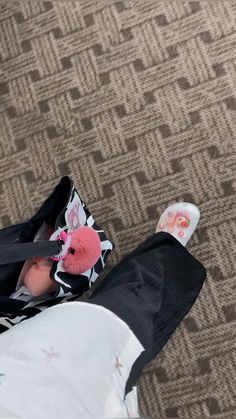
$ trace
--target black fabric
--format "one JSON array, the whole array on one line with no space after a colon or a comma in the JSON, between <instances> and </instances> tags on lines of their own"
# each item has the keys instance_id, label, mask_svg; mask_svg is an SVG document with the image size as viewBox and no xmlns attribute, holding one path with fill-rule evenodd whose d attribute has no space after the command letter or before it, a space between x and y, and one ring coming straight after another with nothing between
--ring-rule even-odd
<instances>
[{"instance_id":1,"label":"black fabric","mask_svg":"<svg viewBox=\"0 0 236 419\"><path fill-rule=\"evenodd\" d=\"M0 265L3 265L15 262L23 261L27 259L31 259L35 257L46 257L55 255L60 253L62 247L59 241L39 241L41 242L29 243L19 243L4 245L0 245Z\"/></svg>"},{"instance_id":2,"label":"black fabric","mask_svg":"<svg viewBox=\"0 0 236 419\"><path fill-rule=\"evenodd\" d=\"M14 264L10 263L11 264L0 265L0 292L1 296L7 296L12 293L15 288L17 280L17 276L22 268L24 262L19 262ZM19 239L22 232L26 227L28 223L27 222L19 224L10 226L1 230L0 231L0 243L7 245L7 244L19 242ZM1 305L0 309L1 311Z\"/></svg>"},{"instance_id":3,"label":"black fabric","mask_svg":"<svg viewBox=\"0 0 236 419\"><path fill-rule=\"evenodd\" d=\"M206 277L206 271L202 264L193 257L174 237L167 233L161 232L152 236L127 256L111 271L89 299L90 303L101 305L112 311L128 324L145 349L134 364L126 386L126 395L137 382L144 366L156 356L167 342L181 321L191 308L199 293Z\"/></svg>"}]
</instances>

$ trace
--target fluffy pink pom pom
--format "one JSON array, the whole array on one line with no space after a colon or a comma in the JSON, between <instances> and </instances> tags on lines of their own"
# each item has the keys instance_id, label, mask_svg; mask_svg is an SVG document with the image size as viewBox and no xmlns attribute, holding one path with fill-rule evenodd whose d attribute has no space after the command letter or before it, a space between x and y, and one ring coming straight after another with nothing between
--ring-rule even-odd
<instances>
[{"instance_id":1,"label":"fluffy pink pom pom","mask_svg":"<svg viewBox=\"0 0 236 419\"><path fill-rule=\"evenodd\" d=\"M100 256L101 252L101 245L98 233L93 229L89 227L83 226L77 229L71 236L71 241L68 253L63 261L63 266L66 272L73 274L80 274L86 271L94 266L98 260Z\"/></svg>"}]
</instances>

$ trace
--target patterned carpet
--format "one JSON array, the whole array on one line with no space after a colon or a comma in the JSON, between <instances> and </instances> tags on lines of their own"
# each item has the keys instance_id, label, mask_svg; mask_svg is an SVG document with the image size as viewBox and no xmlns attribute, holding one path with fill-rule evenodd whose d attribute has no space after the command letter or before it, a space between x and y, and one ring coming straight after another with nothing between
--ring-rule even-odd
<instances>
[{"instance_id":1,"label":"patterned carpet","mask_svg":"<svg viewBox=\"0 0 236 419\"><path fill-rule=\"evenodd\" d=\"M145 369L139 384L140 408L143 414L157 417L236 416L236 212L235 208L236 198L236 1L226 1L106 0L50 1L0 0L0 225L6 225L28 216L46 197L63 174L71 175L94 216L105 229L117 247L109 261L111 266L154 231L158 215L168 204L180 200L192 201L201 208L201 223L188 249L205 264L208 271L208 280L195 306L158 358Z\"/></svg>"}]
</instances>

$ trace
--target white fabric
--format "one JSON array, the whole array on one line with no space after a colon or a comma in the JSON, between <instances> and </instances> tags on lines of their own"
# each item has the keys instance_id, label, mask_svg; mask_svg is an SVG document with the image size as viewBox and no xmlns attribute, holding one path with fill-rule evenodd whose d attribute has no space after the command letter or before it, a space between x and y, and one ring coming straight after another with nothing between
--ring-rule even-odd
<instances>
[{"instance_id":1,"label":"white fabric","mask_svg":"<svg viewBox=\"0 0 236 419\"><path fill-rule=\"evenodd\" d=\"M82 302L70 302L50 308L34 317L14 327L0 336L0 417L39 418L58 418L117 417L138 416L137 397L135 388L124 400L125 385L134 362L143 350L143 346L125 323L110 311L102 307Z\"/></svg>"},{"instance_id":2,"label":"white fabric","mask_svg":"<svg viewBox=\"0 0 236 419\"><path fill-rule=\"evenodd\" d=\"M32 295L25 286L21 286L18 290L11 294L11 298L15 299L19 299L26 302L31 300L32 299Z\"/></svg>"}]
</instances>

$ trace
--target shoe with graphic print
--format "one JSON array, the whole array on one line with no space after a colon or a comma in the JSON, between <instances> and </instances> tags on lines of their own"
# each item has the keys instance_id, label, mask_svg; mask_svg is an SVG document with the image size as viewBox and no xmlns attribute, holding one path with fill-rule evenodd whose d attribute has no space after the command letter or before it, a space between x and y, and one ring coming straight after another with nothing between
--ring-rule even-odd
<instances>
[{"instance_id":1,"label":"shoe with graphic print","mask_svg":"<svg viewBox=\"0 0 236 419\"><path fill-rule=\"evenodd\" d=\"M169 206L162 214L157 225L156 231L157 233L162 231L170 233L173 236L184 246L186 245L195 230L200 218L200 212L197 206L193 204L189 203L181 202L183 203L177 203Z\"/></svg>"}]
</instances>

